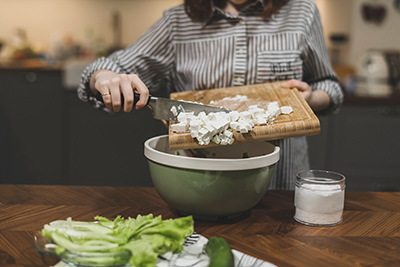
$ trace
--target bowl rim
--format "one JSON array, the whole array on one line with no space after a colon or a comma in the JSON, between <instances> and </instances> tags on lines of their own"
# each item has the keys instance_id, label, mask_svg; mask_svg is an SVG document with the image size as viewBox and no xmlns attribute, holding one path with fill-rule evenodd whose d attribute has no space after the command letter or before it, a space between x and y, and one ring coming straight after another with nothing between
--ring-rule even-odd
<instances>
[{"instance_id":1,"label":"bowl rim","mask_svg":"<svg viewBox=\"0 0 400 267\"><path fill-rule=\"evenodd\" d=\"M268 142L264 142L275 147L272 153L260 156L248 158L233 159L211 158L204 158L188 157L171 154L157 150L150 146L150 143L163 138L168 138L168 135L162 135L153 137L145 141L144 147L144 153L147 159L160 164L178 168L199 170L216 171L229 171L248 170L261 168L273 165L279 160L280 148ZM164 156L168 154L168 157Z\"/></svg>"}]
</instances>

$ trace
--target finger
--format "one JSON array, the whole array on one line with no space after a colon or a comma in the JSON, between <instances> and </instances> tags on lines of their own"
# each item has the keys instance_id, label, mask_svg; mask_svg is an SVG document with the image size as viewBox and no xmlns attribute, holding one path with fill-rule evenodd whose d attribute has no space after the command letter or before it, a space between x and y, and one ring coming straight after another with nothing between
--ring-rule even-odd
<instances>
[{"instance_id":1,"label":"finger","mask_svg":"<svg viewBox=\"0 0 400 267\"><path fill-rule=\"evenodd\" d=\"M148 89L145 84L141 81L137 75L130 75L132 87L136 90L135 91L140 94L140 98L138 102L137 101L135 109L139 109L145 106L147 102L149 96L149 92Z\"/></svg>"},{"instance_id":2,"label":"finger","mask_svg":"<svg viewBox=\"0 0 400 267\"><path fill-rule=\"evenodd\" d=\"M110 83L106 81L102 82L101 82L95 85L96 90L100 93L103 99L104 105L105 103L106 108L112 110L112 106L110 90L109 87L110 87Z\"/></svg>"},{"instance_id":3,"label":"finger","mask_svg":"<svg viewBox=\"0 0 400 267\"><path fill-rule=\"evenodd\" d=\"M311 90L308 84L308 83L300 81L295 79L291 79L291 80L282 83L282 86L288 88L297 88L300 92L305 91L309 91Z\"/></svg>"},{"instance_id":4,"label":"finger","mask_svg":"<svg viewBox=\"0 0 400 267\"><path fill-rule=\"evenodd\" d=\"M117 77L112 78L110 82L110 88L112 104L112 110L115 112L119 112L121 107L121 100L120 81L120 76L115 76Z\"/></svg>"},{"instance_id":5,"label":"finger","mask_svg":"<svg viewBox=\"0 0 400 267\"><path fill-rule=\"evenodd\" d=\"M296 87L300 90L298 91L310 91L311 89L308 84L309 83L298 81L296 86L294 87Z\"/></svg>"},{"instance_id":6,"label":"finger","mask_svg":"<svg viewBox=\"0 0 400 267\"><path fill-rule=\"evenodd\" d=\"M290 88L297 87L297 85L299 81L295 79L293 79L289 80L284 82L283 81L281 85L286 88Z\"/></svg>"},{"instance_id":7,"label":"finger","mask_svg":"<svg viewBox=\"0 0 400 267\"><path fill-rule=\"evenodd\" d=\"M123 74L124 75L121 75L120 89L122 94L123 94L124 98L123 108L124 112L128 112L127 113L131 111L133 107L134 100L133 96L134 96L132 87L128 78L127 75Z\"/></svg>"}]
</instances>

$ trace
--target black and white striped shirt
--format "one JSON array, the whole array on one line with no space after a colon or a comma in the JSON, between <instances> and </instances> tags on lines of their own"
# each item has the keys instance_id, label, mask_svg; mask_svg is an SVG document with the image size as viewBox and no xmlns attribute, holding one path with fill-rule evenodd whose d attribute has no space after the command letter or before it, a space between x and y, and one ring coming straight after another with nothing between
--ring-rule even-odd
<instances>
[{"instance_id":1,"label":"black and white striped shirt","mask_svg":"<svg viewBox=\"0 0 400 267\"><path fill-rule=\"evenodd\" d=\"M331 104L326 113L338 111L343 98L342 92L336 76L331 67L323 35L318 9L312 0L292 0L269 20L262 19L259 15L263 8L262 1L257 1L252 5L244 9L236 16L215 8L213 16L205 23L193 23L184 11L183 4L165 11L163 17L157 22L137 41L124 50L119 51L106 58L99 58L84 71L78 93L79 98L99 108L106 108L90 92L88 84L91 74L100 69L109 69L119 73L137 74L149 89L151 93L163 90L174 92L228 87L270 82L281 80L296 79L307 82L313 90L321 89L327 92L331 99ZM294 189L295 174L300 170L309 168L306 138L300 137L275 141L281 147L281 158L276 167L270 189Z\"/></svg>"}]
</instances>

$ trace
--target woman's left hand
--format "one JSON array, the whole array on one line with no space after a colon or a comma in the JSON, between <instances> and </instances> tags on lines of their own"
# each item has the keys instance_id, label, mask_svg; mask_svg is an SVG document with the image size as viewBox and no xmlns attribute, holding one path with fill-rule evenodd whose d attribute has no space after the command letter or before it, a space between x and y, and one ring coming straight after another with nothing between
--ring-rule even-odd
<instances>
[{"instance_id":1,"label":"woman's left hand","mask_svg":"<svg viewBox=\"0 0 400 267\"><path fill-rule=\"evenodd\" d=\"M309 85L305 82L300 81L295 79L291 79L282 83L282 86L286 88L297 88L300 94L306 101L314 111L320 111L325 109L329 106L330 102L330 97L327 92L324 91L319 89L313 91Z\"/></svg>"},{"instance_id":2,"label":"woman's left hand","mask_svg":"<svg viewBox=\"0 0 400 267\"><path fill-rule=\"evenodd\" d=\"M288 81L282 83L282 86L286 88L297 88L301 96L308 102L311 97L312 92L311 88L308 84L308 83L300 81L295 79L292 79Z\"/></svg>"}]
</instances>

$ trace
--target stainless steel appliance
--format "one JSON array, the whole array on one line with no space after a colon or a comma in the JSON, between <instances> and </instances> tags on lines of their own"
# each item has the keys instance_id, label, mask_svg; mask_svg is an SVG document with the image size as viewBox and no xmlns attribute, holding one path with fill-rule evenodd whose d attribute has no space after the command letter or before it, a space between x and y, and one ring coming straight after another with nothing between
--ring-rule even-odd
<instances>
[{"instance_id":1,"label":"stainless steel appliance","mask_svg":"<svg viewBox=\"0 0 400 267\"><path fill-rule=\"evenodd\" d=\"M400 93L400 51L392 50L370 49L365 52L360 58L357 63L356 70L357 76L357 80L355 94L360 96L381 97L387 97L395 93Z\"/></svg>"}]
</instances>

